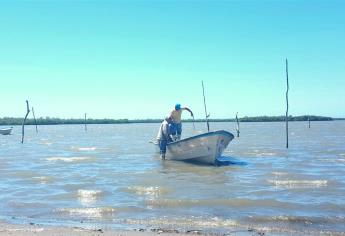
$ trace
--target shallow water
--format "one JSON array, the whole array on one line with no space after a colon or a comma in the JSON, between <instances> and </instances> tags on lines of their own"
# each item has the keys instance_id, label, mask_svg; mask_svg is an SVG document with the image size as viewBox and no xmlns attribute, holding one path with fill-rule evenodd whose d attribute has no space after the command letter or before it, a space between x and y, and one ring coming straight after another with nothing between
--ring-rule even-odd
<instances>
[{"instance_id":1,"label":"shallow water","mask_svg":"<svg viewBox=\"0 0 345 236\"><path fill-rule=\"evenodd\" d=\"M203 230L207 232L228 232L235 229L262 229L273 232L289 233L300 232L315 234L345 232L345 121L335 121L331 122L313 122L310 130L305 122L290 122L290 149L285 148L284 123L241 123L241 137L233 140L223 155L237 161L227 166L206 166L190 163L170 161L161 161L149 141L155 137L159 124L89 125L86 133L82 125L40 126L38 135L33 126L26 126L25 144L21 144L21 126L14 127L13 135L0 137L0 219L16 223L35 223L65 225L79 225L83 227L102 227L126 229L147 228L170 228L182 230ZM234 133L235 123L211 123L211 129L224 129ZM188 136L197 133L191 124L185 123L183 135ZM205 129L205 124L196 123L197 130Z\"/></svg>"}]
</instances>

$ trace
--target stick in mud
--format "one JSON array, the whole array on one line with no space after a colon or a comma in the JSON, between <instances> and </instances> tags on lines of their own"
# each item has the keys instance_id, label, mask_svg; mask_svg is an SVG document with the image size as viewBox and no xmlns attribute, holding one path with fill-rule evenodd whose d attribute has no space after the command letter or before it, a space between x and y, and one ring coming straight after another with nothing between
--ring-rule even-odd
<instances>
[{"instance_id":1,"label":"stick in mud","mask_svg":"<svg viewBox=\"0 0 345 236\"><path fill-rule=\"evenodd\" d=\"M26 100L27 108L27 112L24 118L22 125L22 138L21 143L25 142L24 141L24 130L25 122L29 113L30 113L29 104L28 100Z\"/></svg>"},{"instance_id":2,"label":"stick in mud","mask_svg":"<svg viewBox=\"0 0 345 236\"><path fill-rule=\"evenodd\" d=\"M86 119L87 113L85 113L85 123L84 121L85 127L85 131L87 131L87 117Z\"/></svg>"},{"instance_id":3,"label":"stick in mud","mask_svg":"<svg viewBox=\"0 0 345 236\"><path fill-rule=\"evenodd\" d=\"M289 139L288 132L288 111L289 107L288 98L289 85L288 72L288 61L286 58L286 79L287 83L286 98L286 119L285 117L286 125L286 148L290 147L289 146L289 144L288 137Z\"/></svg>"},{"instance_id":4,"label":"stick in mud","mask_svg":"<svg viewBox=\"0 0 345 236\"><path fill-rule=\"evenodd\" d=\"M34 108L33 106L32 108L32 112L35 124L36 132L37 133L38 133L37 122L35 117Z\"/></svg>"},{"instance_id":5,"label":"stick in mud","mask_svg":"<svg viewBox=\"0 0 345 236\"><path fill-rule=\"evenodd\" d=\"M204 103L205 115L205 119L207 126L208 133L210 131L208 117L211 115L207 113L206 102L205 93L203 81L202 82L203 95Z\"/></svg>"},{"instance_id":6,"label":"stick in mud","mask_svg":"<svg viewBox=\"0 0 345 236\"><path fill-rule=\"evenodd\" d=\"M239 135L240 133L239 126L238 113L239 112L236 113L236 117L237 127L236 125L237 137L241 136Z\"/></svg>"}]
</instances>

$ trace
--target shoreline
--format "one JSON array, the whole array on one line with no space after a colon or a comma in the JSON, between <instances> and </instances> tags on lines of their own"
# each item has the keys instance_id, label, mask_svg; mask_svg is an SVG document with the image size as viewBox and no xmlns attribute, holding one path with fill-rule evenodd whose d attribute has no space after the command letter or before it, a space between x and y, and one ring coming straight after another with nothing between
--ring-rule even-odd
<instances>
[{"instance_id":1,"label":"shoreline","mask_svg":"<svg viewBox=\"0 0 345 236\"><path fill-rule=\"evenodd\" d=\"M143 229L143 228L131 230L126 230L106 228L97 228L99 227L93 229L89 228L66 226L54 226L39 224L30 223L26 224L20 224L8 223L4 221L0 221L0 236L14 236L12 235L20 236L146 236L153 235L176 236L189 236L194 235L207 236L216 236L235 235L239 236L256 235L268 235L267 232L254 230L255 229L239 230L241 229L231 231L226 233L220 233L204 232L200 230L188 230L184 232L174 229L157 228L147 229Z\"/></svg>"},{"instance_id":2,"label":"shoreline","mask_svg":"<svg viewBox=\"0 0 345 236\"><path fill-rule=\"evenodd\" d=\"M344 236L345 232L340 232L323 230L319 231L307 230L289 229L271 228L263 226L258 228L250 228L244 229L238 228L234 228L226 232L219 233L215 232L208 232L196 229L194 230L180 231L176 229L164 228L140 228L131 230L121 229L116 229L105 227L101 228L99 227L91 228L76 226L67 226L59 225L55 226L49 225L30 223L21 224L13 223L9 223L0 219L0 236L79 236L159 236L157 235L164 236L267 236L272 235L287 236L296 235L294 236L317 235L323 235Z\"/></svg>"}]
</instances>

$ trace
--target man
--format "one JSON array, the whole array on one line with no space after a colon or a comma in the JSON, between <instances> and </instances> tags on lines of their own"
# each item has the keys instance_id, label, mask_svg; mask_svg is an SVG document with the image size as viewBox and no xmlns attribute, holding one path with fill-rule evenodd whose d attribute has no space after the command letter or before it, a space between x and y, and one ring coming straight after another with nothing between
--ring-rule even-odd
<instances>
[{"instance_id":1,"label":"man","mask_svg":"<svg viewBox=\"0 0 345 236\"><path fill-rule=\"evenodd\" d=\"M166 147L168 143L172 141L172 140L170 136L171 135L170 128L171 123L172 125L172 120L170 117L166 117L161 124L157 136L158 143L160 148L160 155L162 159L165 159L166 151Z\"/></svg>"},{"instance_id":2,"label":"man","mask_svg":"<svg viewBox=\"0 0 345 236\"><path fill-rule=\"evenodd\" d=\"M193 113L189 108L185 107L181 107L181 105L180 104L176 104L175 107L175 109L170 112L168 116L169 117L172 119L173 123L173 130L172 135L177 135L176 139L179 140L180 140L182 131L182 126L181 119L182 111L186 110L189 112L194 119Z\"/></svg>"}]
</instances>

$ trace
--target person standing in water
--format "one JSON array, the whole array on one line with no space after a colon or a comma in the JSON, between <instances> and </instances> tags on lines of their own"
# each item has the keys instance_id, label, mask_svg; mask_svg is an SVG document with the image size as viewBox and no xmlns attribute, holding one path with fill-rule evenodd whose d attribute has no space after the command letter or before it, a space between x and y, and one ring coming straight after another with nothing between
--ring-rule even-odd
<instances>
[{"instance_id":1,"label":"person standing in water","mask_svg":"<svg viewBox=\"0 0 345 236\"><path fill-rule=\"evenodd\" d=\"M190 113L194 120L194 116L193 113L189 108L185 107L181 107L181 105L180 104L176 104L175 107L175 109L170 112L168 116L168 117L172 119L172 130L171 132L174 137L174 135L176 136L176 140L180 140L181 139L182 129L181 117L184 110L186 110Z\"/></svg>"},{"instance_id":2,"label":"person standing in water","mask_svg":"<svg viewBox=\"0 0 345 236\"><path fill-rule=\"evenodd\" d=\"M171 128L172 120L170 117L166 117L161 124L157 135L157 139L160 150L160 155L162 159L165 159L166 151L166 147L168 143L173 141L171 137Z\"/></svg>"}]
</instances>

